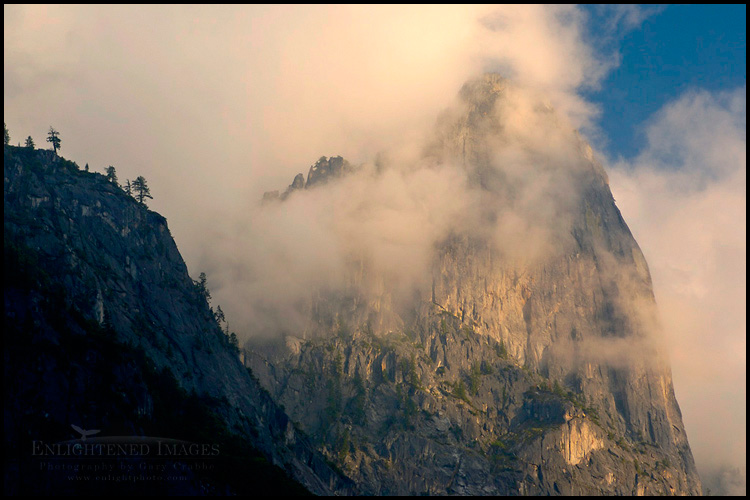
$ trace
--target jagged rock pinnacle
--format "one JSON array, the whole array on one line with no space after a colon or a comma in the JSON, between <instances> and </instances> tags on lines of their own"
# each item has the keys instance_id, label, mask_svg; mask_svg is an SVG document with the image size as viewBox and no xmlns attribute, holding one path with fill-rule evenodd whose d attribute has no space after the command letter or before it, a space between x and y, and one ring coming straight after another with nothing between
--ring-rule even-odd
<instances>
[{"instance_id":1,"label":"jagged rock pinnacle","mask_svg":"<svg viewBox=\"0 0 750 500\"><path fill-rule=\"evenodd\" d=\"M482 76L468 81L463 85L458 94L462 100L479 108L491 109L494 105L495 101L503 92L508 86L509 82L506 78L496 73L484 73Z\"/></svg>"}]
</instances>

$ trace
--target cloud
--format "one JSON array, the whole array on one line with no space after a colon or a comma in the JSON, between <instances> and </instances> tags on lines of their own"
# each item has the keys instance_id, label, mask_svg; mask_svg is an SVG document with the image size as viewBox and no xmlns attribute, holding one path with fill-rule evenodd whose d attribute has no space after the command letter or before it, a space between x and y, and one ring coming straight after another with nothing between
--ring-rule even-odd
<instances>
[{"instance_id":1,"label":"cloud","mask_svg":"<svg viewBox=\"0 0 750 500\"><path fill-rule=\"evenodd\" d=\"M555 107L586 122L595 110L575 95L577 87L598 83L609 65L582 40L584 16L572 6L286 6L4 6L5 117L12 134L20 136L43 134L51 123L62 132L64 154L99 169L114 163L123 179L145 174L156 196L153 205L159 211L210 224L208 211L217 206L224 213L275 185L279 185L322 155L341 155L355 162L371 160L384 145L419 143L439 112L467 79L484 71L503 71L523 85L544 90ZM184 241L191 241L192 225L174 218L173 232ZM197 254L190 252L189 263L197 262Z\"/></svg>"},{"instance_id":2,"label":"cloud","mask_svg":"<svg viewBox=\"0 0 750 500\"><path fill-rule=\"evenodd\" d=\"M577 88L600 82L608 64L581 38L585 17L572 6L66 6L5 6L4 11L5 118L13 138L32 135L38 144L50 125L61 131L62 154L98 172L113 164L121 181L144 175L154 196L149 206L166 216L192 274L207 270L216 298L228 303L235 298L215 273L223 242L244 255L237 242L270 254L272 242L291 238L295 231L310 240L324 241L322 225L302 226L314 215L300 199L290 222L289 236L263 218L246 220L264 191L281 187L321 155L342 155L354 163L373 163L385 149L400 169L415 164L441 110L448 106L464 81L487 70L500 70L531 91L540 92L562 114L574 115L574 127L589 121L596 111L576 95ZM374 262L409 245L386 243L425 235L419 232L405 234L388 225L387 185L403 193L421 230L436 232L436 224L418 210L439 214L452 203L482 203L441 191L446 182L462 183L448 165L441 173L395 171L377 178L369 188L384 205L372 209L368 230L384 236L372 249ZM518 206L541 200L517 168L526 157L508 163L508 173L522 188ZM503 224L509 234L535 228L535 220L509 217ZM418 191L419 183L443 194L441 202ZM320 247L319 266L337 257ZM249 276L237 256L236 276ZM546 181L551 188L559 180L550 172ZM545 234L536 234L534 241L542 244ZM313 254L296 256L299 263Z\"/></svg>"},{"instance_id":3,"label":"cloud","mask_svg":"<svg viewBox=\"0 0 750 500\"><path fill-rule=\"evenodd\" d=\"M320 187L295 191L281 203L259 204L260 196L235 218L215 226L203 260L212 280L213 296L238 324L241 338L274 332L309 335L313 291L355 295L354 303L367 302L371 311L404 308L416 294L429 298L436 249L450 236L459 235L488 242L508 265L527 266L570 250L574 244L571 227L580 202L584 179L604 174L585 158L579 138L566 119L543 102L541 92L519 86L499 77L482 77L461 91L461 97L438 121L428 147L386 149L375 163L365 163L350 174Z\"/></svg>"},{"instance_id":4,"label":"cloud","mask_svg":"<svg viewBox=\"0 0 750 500\"><path fill-rule=\"evenodd\" d=\"M439 112L450 105L463 82L485 71L501 71L535 96L509 101L529 109L507 110L505 120L514 131L514 145L494 160L517 189L514 211L500 211L494 235L512 257L544 255L551 240L545 219L552 217L566 227L554 205L570 196L569 180L552 168L536 179L525 178L523 167L540 136L523 136L525 119L535 119L529 104L540 95L579 128L589 123L597 111L577 95L578 88L596 86L612 64L583 40L585 16L573 6L52 6L4 6L5 117L13 136L44 134L50 124L62 132L62 153L97 172L114 164L122 181L145 175L154 197L149 206L168 217L171 229L192 274L207 271L213 294L239 328L259 330L286 322L303 323L304 296L314 284L343 281L342 263L352 254L367 253L371 265L400 283L401 294L418 285L434 242L449 226L477 227L482 220L457 220L467 205L487 206L486 200L462 188L466 181L454 164L432 172L417 163ZM263 191L282 188L321 155L341 155L356 164L372 164L386 152L393 169L380 175L360 174L324 196L311 192L288 202L284 213L256 212ZM247 302L264 296L264 321L247 317ZM349 216L355 213L366 214L356 225ZM546 191L556 192L555 199L544 197ZM357 195L349 200L340 189Z\"/></svg>"},{"instance_id":5,"label":"cloud","mask_svg":"<svg viewBox=\"0 0 750 500\"><path fill-rule=\"evenodd\" d=\"M689 92L664 107L647 126L648 147L630 163L620 162L609 171L611 188L623 215L644 252L652 274L656 298L670 351L675 389L702 480L716 493L725 490L737 491L736 479L740 477L744 495L746 461L746 91L744 87L727 93ZM730 482L726 471L737 467L743 472Z\"/></svg>"},{"instance_id":6,"label":"cloud","mask_svg":"<svg viewBox=\"0 0 750 500\"><path fill-rule=\"evenodd\" d=\"M240 227L223 227L212 237L213 249L207 257L217 297L239 322L242 336L283 332L301 334L308 326L311 300L315 291L343 293L359 289L367 300L384 300L410 297L415 288L423 287L430 275L429 265L435 241L444 235L464 211L468 198L463 186L466 182L465 172L451 166L438 169L408 168L397 162L381 171L371 164L363 165L354 173L325 185L295 192L283 202L256 204L246 212Z\"/></svg>"}]
</instances>

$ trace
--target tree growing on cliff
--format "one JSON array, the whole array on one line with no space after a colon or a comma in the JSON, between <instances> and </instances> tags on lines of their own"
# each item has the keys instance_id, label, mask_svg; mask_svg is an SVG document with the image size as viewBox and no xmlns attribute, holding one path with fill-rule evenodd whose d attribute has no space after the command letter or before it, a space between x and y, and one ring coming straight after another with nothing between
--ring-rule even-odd
<instances>
[{"instance_id":1,"label":"tree growing on cliff","mask_svg":"<svg viewBox=\"0 0 750 500\"><path fill-rule=\"evenodd\" d=\"M61 141L59 137L59 132L54 129L51 125L48 133L47 142L52 143L55 154L57 154L57 150L61 147L60 145Z\"/></svg>"},{"instance_id":2,"label":"tree growing on cliff","mask_svg":"<svg viewBox=\"0 0 750 500\"><path fill-rule=\"evenodd\" d=\"M111 165L107 167L106 172L106 176L107 180L113 183L114 185L119 187L118 179L117 178L116 171L115 167Z\"/></svg>"},{"instance_id":3,"label":"tree growing on cliff","mask_svg":"<svg viewBox=\"0 0 750 500\"><path fill-rule=\"evenodd\" d=\"M220 305L218 307L217 305L217 310L215 311L214 316L218 325L219 325L221 329L221 323L226 321L225 315Z\"/></svg>"},{"instance_id":4,"label":"tree growing on cliff","mask_svg":"<svg viewBox=\"0 0 750 500\"><path fill-rule=\"evenodd\" d=\"M4 145L9 145L10 138L8 129L7 128L7 123L6 125L4 121Z\"/></svg>"},{"instance_id":5,"label":"tree growing on cliff","mask_svg":"<svg viewBox=\"0 0 750 500\"><path fill-rule=\"evenodd\" d=\"M132 186L130 181L126 179L126 183L124 186L124 190L127 195L132 196Z\"/></svg>"},{"instance_id":6,"label":"tree growing on cliff","mask_svg":"<svg viewBox=\"0 0 750 500\"><path fill-rule=\"evenodd\" d=\"M33 140L31 136L28 136L25 143L25 146L28 148L34 149L35 145Z\"/></svg>"},{"instance_id":7,"label":"tree growing on cliff","mask_svg":"<svg viewBox=\"0 0 750 500\"><path fill-rule=\"evenodd\" d=\"M229 335L228 340L229 344L231 348L235 354L239 354L240 351L239 346L239 342L236 333L233 332Z\"/></svg>"},{"instance_id":8,"label":"tree growing on cliff","mask_svg":"<svg viewBox=\"0 0 750 500\"><path fill-rule=\"evenodd\" d=\"M199 276L199 280L194 280L194 284L195 288L199 295L207 301L208 303L211 299L210 292L207 287L207 277L205 272L201 272Z\"/></svg>"},{"instance_id":9,"label":"tree growing on cliff","mask_svg":"<svg viewBox=\"0 0 750 500\"><path fill-rule=\"evenodd\" d=\"M144 204L144 199L147 198L153 199L150 193L150 191L147 185L146 180L143 176L138 176L130 185L132 190L135 194L135 198L139 203Z\"/></svg>"}]
</instances>

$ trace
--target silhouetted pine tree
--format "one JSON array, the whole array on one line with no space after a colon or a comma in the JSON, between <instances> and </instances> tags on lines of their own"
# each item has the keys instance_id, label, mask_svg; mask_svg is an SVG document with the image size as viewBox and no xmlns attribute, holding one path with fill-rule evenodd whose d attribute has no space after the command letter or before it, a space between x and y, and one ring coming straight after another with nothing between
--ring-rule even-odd
<instances>
[{"instance_id":1,"label":"silhouetted pine tree","mask_svg":"<svg viewBox=\"0 0 750 500\"><path fill-rule=\"evenodd\" d=\"M131 184L131 188L135 194L135 198L139 203L144 204L144 199L147 198L154 199L151 195L145 179L143 176L138 176Z\"/></svg>"},{"instance_id":2,"label":"silhouetted pine tree","mask_svg":"<svg viewBox=\"0 0 750 500\"><path fill-rule=\"evenodd\" d=\"M59 137L59 132L54 129L51 125L48 134L47 141L52 143L55 154L57 154L57 151L60 147L61 141Z\"/></svg>"},{"instance_id":3,"label":"silhouetted pine tree","mask_svg":"<svg viewBox=\"0 0 750 500\"><path fill-rule=\"evenodd\" d=\"M207 277L205 272L201 272L199 276L199 280L194 280L194 284L199 295L205 299L207 303L211 300L210 292L207 287Z\"/></svg>"},{"instance_id":4,"label":"silhouetted pine tree","mask_svg":"<svg viewBox=\"0 0 750 500\"><path fill-rule=\"evenodd\" d=\"M118 179L117 178L116 171L115 167L111 166L107 166L106 173L106 178L115 185L119 187Z\"/></svg>"}]
</instances>

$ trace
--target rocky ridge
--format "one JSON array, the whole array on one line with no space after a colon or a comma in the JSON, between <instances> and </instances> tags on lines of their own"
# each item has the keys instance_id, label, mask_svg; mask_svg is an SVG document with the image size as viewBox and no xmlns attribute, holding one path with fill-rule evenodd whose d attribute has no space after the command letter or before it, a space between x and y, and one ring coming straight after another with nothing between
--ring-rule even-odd
<instances>
[{"instance_id":1,"label":"rocky ridge","mask_svg":"<svg viewBox=\"0 0 750 500\"><path fill-rule=\"evenodd\" d=\"M263 202L269 202L275 200L284 200L294 192L298 190L309 189L315 186L320 186L325 184L330 180L338 178L354 171L354 167L347 161L340 156L330 158L323 156L309 168L307 182L302 173L296 175L293 181L283 193L279 194L279 191L273 191L265 192L263 196Z\"/></svg>"}]
</instances>

